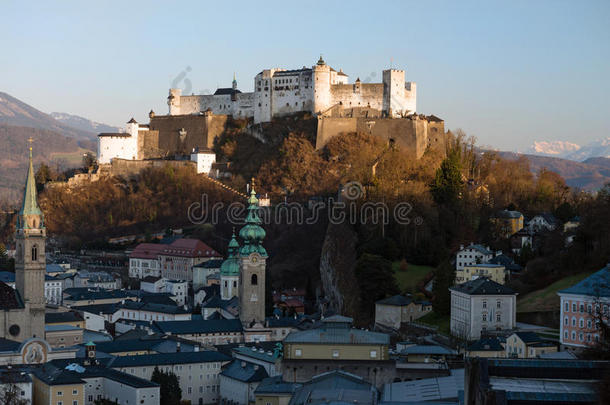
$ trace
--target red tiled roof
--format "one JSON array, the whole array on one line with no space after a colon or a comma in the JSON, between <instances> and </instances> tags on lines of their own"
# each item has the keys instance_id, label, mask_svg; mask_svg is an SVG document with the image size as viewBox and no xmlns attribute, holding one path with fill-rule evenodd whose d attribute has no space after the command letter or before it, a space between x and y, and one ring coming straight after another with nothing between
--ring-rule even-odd
<instances>
[{"instance_id":1,"label":"red tiled roof","mask_svg":"<svg viewBox=\"0 0 610 405\"><path fill-rule=\"evenodd\" d=\"M166 256L193 257L222 257L216 251L201 241L196 239L189 239L183 238L175 241L169 245L165 245L163 250L159 253Z\"/></svg>"},{"instance_id":2,"label":"red tiled roof","mask_svg":"<svg viewBox=\"0 0 610 405\"><path fill-rule=\"evenodd\" d=\"M158 255L167 247L167 245L148 243L140 243L134 250L130 255L130 258L149 259L156 259Z\"/></svg>"}]
</instances>

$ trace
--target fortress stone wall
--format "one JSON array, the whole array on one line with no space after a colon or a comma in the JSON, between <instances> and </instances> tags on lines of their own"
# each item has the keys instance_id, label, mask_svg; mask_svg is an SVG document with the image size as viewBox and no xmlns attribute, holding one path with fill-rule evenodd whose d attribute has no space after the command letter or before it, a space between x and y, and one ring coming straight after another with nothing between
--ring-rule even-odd
<instances>
[{"instance_id":1,"label":"fortress stone wall","mask_svg":"<svg viewBox=\"0 0 610 405\"><path fill-rule=\"evenodd\" d=\"M342 116L319 116L316 141L316 149L321 149L334 137L342 134L353 133L363 133L381 138L389 142L393 142L408 153L414 159L420 159L428 147L439 150L445 150L447 137L444 128L444 121L434 116L413 115L398 119L384 118L377 114L368 114L371 110L363 109L359 111L362 115L348 117Z\"/></svg>"},{"instance_id":2,"label":"fortress stone wall","mask_svg":"<svg viewBox=\"0 0 610 405\"><path fill-rule=\"evenodd\" d=\"M112 176L118 176L129 177L139 173L146 168L160 168L168 165L175 168L184 167L190 168L196 173L196 162L188 160L163 160L159 159L145 160L129 160L116 158L108 165L100 165L100 173L106 174Z\"/></svg>"}]
</instances>

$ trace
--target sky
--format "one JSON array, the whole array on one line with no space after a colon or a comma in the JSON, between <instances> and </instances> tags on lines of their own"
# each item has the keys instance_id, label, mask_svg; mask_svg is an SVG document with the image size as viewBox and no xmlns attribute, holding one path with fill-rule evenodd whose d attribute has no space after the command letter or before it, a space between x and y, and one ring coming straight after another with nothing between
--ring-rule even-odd
<instances>
[{"instance_id":1,"label":"sky","mask_svg":"<svg viewBox=\"0 0 610 405\"><path fill-rule=\"evenodd\" d=\"M120 127L132 117L144 123L151 108L158 114L167 114L166 96L171 85L196 93L213 91L218 87L229 87L235 72L241 91L252 91L254 76L264 68L279 67L291 69L314 65L321 54L330 66L348 73L352 83L359 76L363 81L380 82L382 69L392 67L406 70L406 79L417 83L417 111L442 117L448 130L460 128L477 138L479 144L502 150L525 150L535 141L563 140L581 145L610 135L610 1L386 1L217 1L213 2L101 1L0 1L0 89L45 112L66 112Z\"/></svg>"}]
</instances>

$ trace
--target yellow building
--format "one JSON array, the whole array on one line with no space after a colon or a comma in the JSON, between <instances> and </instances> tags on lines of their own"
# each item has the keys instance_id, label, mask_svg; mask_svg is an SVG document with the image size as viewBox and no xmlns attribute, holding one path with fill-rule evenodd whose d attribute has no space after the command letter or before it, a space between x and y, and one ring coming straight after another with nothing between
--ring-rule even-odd
<instances>
[{"instance_id":1,"label":"yellow building","mask_svg":"<svg viewBox=\"0 0 610 405\"><path fill-rule=\"evenodd\" d=\"M45 325L65 325L72 326L78 328L85 329L86 324L84 319L82 315L75 311L67 311L63 312L47 312L45 315Z\"/></svg>"},{"instance_id":2,"label":"yellow building","mask_svg":"<svg viewBox=\"0 0 610 405\"><path fill-rule=\"evenodd\" d=\"M36 370L32 378L33 382L33 403L36 405L56 405L60 404L65 405L85 404L85 381L69 372L62 371L58 373L47 372L43 366L40 370Z\"/></svg>"},{"instance_id":3,"label":"yellow building","mask_svg":"<svg viewBox=\"0 0 610 405\"><path fill-rule=\"evenodd\" d=\"M52 348L60 348L71 347L83 343L83 330L84 329L68 325L45 325L45 339Z\"/></svg>"},{"instance_id":4,"label":"yellow building","mask_svg":"<svg viewBox=\"0 0 610 405\"><path fill-rule=\"evenodd\" d=\"M465 357L497 358L506 358L506 353L505 348L502 344L498 338L492 337L487 337L480 339L468 346L464 352Z\"/></svg>"},{"instance_id":5,"label":"yellow building","mask_svg":"<svg viewBox=\"0 0 610 405\"><path fill-rule=\"evenodd\" d=\"M506 269L504 265L485 263L483 264L472 264L464 266L464 268L460 270L456 270L456 284L460 284L481 277L486 277L499 284L504 284L506 279Z\"/></svg>"},{"instance_id":6,"label":"yellow building","mask_svg":"<svg viewBox=\"0 0 610 405\"><path fill-rule=\"evenodd\" d=\"M506 353L506 357L527 358L536 358L545 353L558 352L557 344L541 339L536 333L530 332L515 332L507 338L505 347Z\"/></svg>"},{"instance_id":7,"label":"yellow building","mask_svg":"<svg viewBox=\"0 0 610 405\"><path fill-rule=\"evenodd\" d=\"M495 215L491 220L497 227L497 232L502 236L507 238L520 230L524 228L524 217L520 212L516 211L502 210Z\"/></svg>"}]
</instances>

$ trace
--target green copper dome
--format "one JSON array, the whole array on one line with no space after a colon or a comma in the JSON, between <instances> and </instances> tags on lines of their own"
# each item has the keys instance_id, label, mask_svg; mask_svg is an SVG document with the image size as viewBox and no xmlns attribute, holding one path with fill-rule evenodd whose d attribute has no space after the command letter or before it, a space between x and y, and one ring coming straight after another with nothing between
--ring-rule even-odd
<instances>
[{"instance_id":1,"label":"green copper dome","mask_svg":"<svg viewBox=\"0 0 610 405\"><path fill-rule=\"evenodd\" d=\"M239 252L239 245L233 232L231 241L229 242L228 249L228 258L221 264L220 272L222 276L238 276L240 272L239 261L237 256Z\"/></svg>"},{"instance_id":2,"label":"green copper dome","mask_svg":"<svg viewBox=\"0 0 610 405\"><path fill-rule=\"evenodd\" d=\"M254 188L253 186L248 201L248 213L246 219L246 224L240 231L239 236L244 242L244 246L242 246L239 252L241 256L246 256L252 253L258 253L263 256L267 256L267 252L262 245L262 242L266 235L264 229L260 226L262 223L258 213L259 207Z\"/></svg>"}]
</instances>

